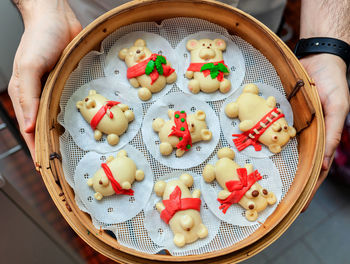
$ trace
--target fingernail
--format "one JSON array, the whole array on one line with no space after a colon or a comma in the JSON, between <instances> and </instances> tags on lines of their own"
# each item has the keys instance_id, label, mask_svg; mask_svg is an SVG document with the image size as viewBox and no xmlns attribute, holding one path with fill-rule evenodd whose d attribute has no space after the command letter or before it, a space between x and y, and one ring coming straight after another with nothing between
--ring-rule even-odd
<instances>
[{"instance_id":1,"label":"fingernail","mask_svg":"<svg viewBox=\"0 0 350 264\"><path fill-rule=\"evenodd\" d=\"M325 157L323 161L322 168L323 170L327 170L329 166L330 158L329 157Z\"/></svg>"}]
</instances>

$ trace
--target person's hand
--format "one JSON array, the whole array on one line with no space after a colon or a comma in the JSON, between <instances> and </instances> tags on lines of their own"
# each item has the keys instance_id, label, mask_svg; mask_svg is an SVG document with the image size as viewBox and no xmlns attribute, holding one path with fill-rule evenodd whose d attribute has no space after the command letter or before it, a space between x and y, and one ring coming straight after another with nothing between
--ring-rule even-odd
<instances>
[{"instance_id":1,"label":"person's hand","mask_svg":"<svg viewBox=\"0 0 350 264\"><path fill-rule=\"evenodd\" d=\"M13 71L8 88L8 92L11 98L19 125L22 134L34 160L34 133L41 89L41 78L54 67L62 51L67 45L82 29L80 24L66 1L64 0L52 1L41 0L37 1L18 1L17 5L22 15L24 23L25 29L15 56L13 67Z\"/></svg>"},{"instance_id":2,"label":"person's hand","mask_svg":"<svg viewBox=\"0 0 350 264\"><path fill-rule=\"evenodd\" d=\"M301 62L310 76L314 81L320 98L324 113L326 133L325 155L322 165L322 171L311 196L303 211L306 210L317 190L326 177L332 160L333 155L340 141L345 119L349 111L349 90L346 78L346 66L344 61L340 57L326 53L309 56L301 59Z\"/></svg>"}]
</instances>

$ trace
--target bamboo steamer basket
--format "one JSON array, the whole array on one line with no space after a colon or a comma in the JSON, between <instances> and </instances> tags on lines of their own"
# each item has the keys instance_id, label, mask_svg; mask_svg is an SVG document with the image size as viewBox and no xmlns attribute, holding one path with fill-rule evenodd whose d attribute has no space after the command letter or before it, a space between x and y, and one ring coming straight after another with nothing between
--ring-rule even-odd
<instances>
[{"instance_id":1,"label":"bamboo steamer basket","mask_svg":"<svg viewBox=\"0 0 350 264\"><path fill-rule=\"evenodd\" d=\"M53 200L63 216L70 225L83 240L96 250L111 259L120 263L152 263L165 262L172 263L183 262L206 263L229 263L242 261L258 253L272 243L285 232L298 215L306 203L316 183L321 167L324 151L325 132L322 110L315 86L297 59L289 49L278 37L259 21L239 10L218 2L207 0L142 0L127 3L108 12L97 19L76 36L63 52L59 61L49 76L42 94L37 122L35 146L36 152L35 164L37 169L41 174L47 188ZM226 28L230 34L236 34L259 50L274 66L281 80L294 114L294 125L297 130L299 159L298 167L293 184L288 192L276 209L262 225L250 236L228 248L199 255L179 256L146 254L121 245L113 238L102 230L98 230L93 226L90 216L79 209L74 200L74 192L65 180L60 156L59 137L64 131L57 121L57 117L60 111L59 103L61 94L67 79L83 57L92 50L99 50L101 41L111 33L119 28L133 23L151 21L161 22L162 20L175 17L193 17L207 20Z\"/></svg>"}]
</instances>

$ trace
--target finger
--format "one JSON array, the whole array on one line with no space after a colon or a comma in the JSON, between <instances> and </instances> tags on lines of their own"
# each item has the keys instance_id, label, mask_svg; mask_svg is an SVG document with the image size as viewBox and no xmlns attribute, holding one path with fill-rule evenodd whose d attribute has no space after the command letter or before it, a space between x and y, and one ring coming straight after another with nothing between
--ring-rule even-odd
<instances>
[{"instance_id":1,"label":"finger","mask_svg":"<svg viewBox=\"0 0 350 264\"><path fill-rule=\"evenodd\" d=\"M34 133L28 133L23 130L24 125L23 114L22 109L19 103L19 92L18 94L19 86L19 80L14 76L12 76L10 80L9 85L8 92L11 99L20 129L20 131L26 143L31 154L33 161L35 157L35 146Z\"/></svg>"},{"instance_id":2,"label":"finger","mask_svg":"<svg viewBox=\"0 0 350 264\"><path fill-rule=\"evenodd\" d=\"M321 170L321 172L314 188L306 204L302 210L301 213L305 212L308 208L311 202L317 191L321 185L328 175L329 171L329 169L325 170ZM331 160L332 161L333 161L334 155L332 155Z\"/></svg>"},{"instance_id":3,"label":"finger","mask_svg":"<svg viewBox=\"0 0 350 264\"><path fill-rule=\"evenodd\" d=\"M322 167L323 170L328 170L330 166L331 162L331 158L335 151L340 141L345 119L348 112L346 105L337 107L331 111L326 111L325 118L326 137L325 148L325 153L323 162Z\"/></svg>"},{"instance_id":4,"label":"finger","mask_svg":"<svg viewBox=\"0 0 350 264\"><path fill-rule=\"evenodd\" d=\"M29 133L34 132L36 120L37 113L39 105L39 101L41 90L41 78L44 71L44 67L39 62L32 59L25 59L20 61L17 68L18 72L19 86L18 93L19 91L19 104L21 108L23 117L23 125L22 127L24 132Z\"/></svg>"}]
</instances>

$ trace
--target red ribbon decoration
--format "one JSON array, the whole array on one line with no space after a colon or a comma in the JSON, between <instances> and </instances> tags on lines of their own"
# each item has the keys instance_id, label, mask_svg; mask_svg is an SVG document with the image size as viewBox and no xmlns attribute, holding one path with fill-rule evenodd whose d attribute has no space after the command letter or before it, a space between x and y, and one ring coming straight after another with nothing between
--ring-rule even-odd
<instances>
[{"instance_id":1,"label":"red ribbon decoration","mask_svg":"<svg viewBox=\"0 0 350 264\"><path fill-rule=\"evenodd\" d=\"M126 190L121 187L119 183L115 180L111 171L107 164L108 163L102 163L101 166L105 173L111 184L113 189L117 195L128 195L132 196L134 195L134 191L131 189Z\"/></svg>"},{"instance_id":2,"label":"red ribbon decoration","mask_svg":"<svg viewBox=\"0 0 350 264\"><path fill-rule=\"evenodd\" d=\"M145 74L145 70L148 63L151 60L155 61L158 55L159 54L152 54L148 59L144 60L129 68L128 67L127 73L127 77L128 79L135 78L141 76ZM163 73L162 75L166 77L170 76L175 70L171 66L163 64L162 65L163 69ZM154 69L149 76L151 77L151 85L158 79L159 75L158 71L157 70L155 66Z\"/></svg>"},{"instance_id":3,"label":"red ribbon decoration","mask_svg":"<svg viewBox=\"0 0 350 264\"><path fill-rule=\"evenodd\" d=\"M168 200L163 200L163 205L164 203L165 208L160 214L161 219L168 224L169 222L176 212L184 210L192 209L195 210L200 211L201 200L198 198L182 198L181 200L181 189L177 185L174 190L170 195Z\"/></svg>"},{"instance_id":4,"label":"red ribbon decoration","mask_svg":"<svg viewBox=\"0 0 350 264\"><path fill-rule=\"evenodd\" d=\"M186 119L187 115L186 115L185 111L176 111L174 114L174 120L175 126L172 127L172 132L167 136L174 136L179 137L180 140L178 144L176 145L177 149L182 149L180 150L188 151L192 146L192 140L190 132L188 128L187 120Z\"/></svg>"},{"instance_id":5,"label":"red ribbon decoration","mask_svg":"<svg viewBox=\"0 0 350 264\"><path fill-rule=\"evenodd\" d=\"M225 214L228 209L231 205L239 202L244 195L251 187L254 183L261 179L262 179L262 177L258 171L256 170L248 175L247 174L247 169L245 168L238 168L237 173L240 179L239 181L227 181L225 184L227 188L231 193L225 200L217 199L220 203L221 204L219 208Z\"/></svg>"},{"instance_id":6,"label":"red ribbon decoration","mask_svg":"<svg viewBox=\"0 0 350 264\"><path fill-rule=\"evenodd\" d=\"M121 102L113 101L107 101L105 105L102 106L96 114L95 114L90 123L91 128L94 130L95 130L101 120L107 112L109 110L114 106L119 104ZM110 110L109 112L109 116L112 120L113 116L113 114Z\"/></svg>"},{"instance_id":7,"label":"red ribbon decoration","mask_svg":"<svg viewBox=\"0 0 350 264\"><path fill-rule=\"evenodd\" d=\"M190 63L189 67L188 67L187 71L197 72L201 72L201 68L206 64L209 64L207 63ZM219 82L222 82L224 78L224 73L220 71L219 72L219 73L217 77L216 77ZM214 62L209 62L212 63L215 65L218 65L220 63L224 64L225 68L226 67L228 66L224 63L224 60L220 60L222 61ZM210 70L206 70L202 71L203 75L206 77L210 74Z\"/></svg>"},{"instance_id":8,"label":"red ribbon decoration","mask_svg":"<svg viewBox=\"0 0 350 264\"><path fill-rule=\"evenodd\" d=\"M240 151L251 145L254 147L255 151L261 151L262 147L258 142L258 141L260 137L266 130L266 129L279 119L285 116L284 115L284 114L280 112L278 108L274 108L264 116L249 130L241 134L232 134L233 137L238 137L235 139L233 139L233 141L238 150L239 151ZM261 126L261 123L263 123L265 127ZM257 134L254 130L258 130ZM274 112L275 116L272 114ZM271 121L268 120L269 117Z\"/></svg>"}]
</instances>

